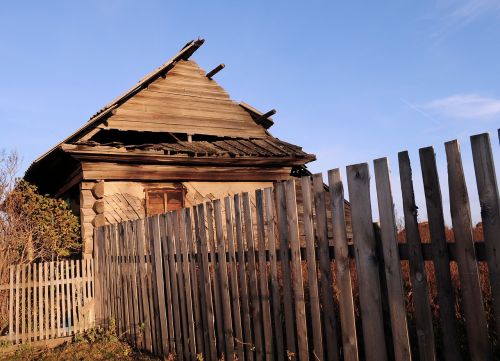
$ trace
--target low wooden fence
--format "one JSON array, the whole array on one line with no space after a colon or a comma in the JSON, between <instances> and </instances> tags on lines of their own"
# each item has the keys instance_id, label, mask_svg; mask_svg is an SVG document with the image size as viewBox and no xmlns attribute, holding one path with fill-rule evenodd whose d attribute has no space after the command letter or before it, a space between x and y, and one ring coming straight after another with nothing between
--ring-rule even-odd
<instances>
[{"instance_id":1,"label":"low wooden fence","mask_svg":"<svg viewBox=\"0 0 500 361\"><path fill-rule=\"evenodd\" d=\"M119 332L140 348L162 355L175 354L178 359L191 360L201 356L206 360L228 359L249 360L359 360L461 359L488 360L498 357L498 333L500 329L500 264L496 258L500 241L500 204L491 147L488 133L471 137L475 171L482 211L484 242L474 242L469 202L458 141L445 143L454 242L447 242L440 183L433 147L420 149L420 167L422 171L431 243L421 243L410 160L407 152L400 152L398 158L406 242L398 242L389 166L387 158L374 160L375 192L371 190L369 166L365 163L347 166L347 183L352 216L353 243L348 244L344 206L344 187L339 169L329 170L326 188L321 174L301 178L302 204L296 202L296 180L276 183L274 189L257 190L255 207L247 193L150 218L101 227L95 233L96 296L96 316L99 323L116 325ZM380 218L377 226L373 223L371 197L376 193ZM328 239L327 209L332 212L333 239ZM303 232L299 231L298 218L303 219Z\"/></svg>"},{"instance_id":2,"label":"low wooden fence","mask_svg":"<svg viewBox=\"0 0 500 361\"><path fill-rule=\"evenodd\" d=\"M6 287L9 293L9 329L6 338L13 344L27 343L59 338L73 335L78 332L83 332L94 324L94 272L92 258L82 260L70 260L19 265L10 267L10 282Z\"/></svg>"}]
</instances>

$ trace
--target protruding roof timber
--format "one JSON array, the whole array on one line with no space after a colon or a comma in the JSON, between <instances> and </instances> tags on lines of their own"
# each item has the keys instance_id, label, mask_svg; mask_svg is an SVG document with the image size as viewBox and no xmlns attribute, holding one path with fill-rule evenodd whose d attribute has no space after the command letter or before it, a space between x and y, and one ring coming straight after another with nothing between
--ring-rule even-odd
<instances>
[{"instance_id":1,"label":"protruding roof timber","mask_svg":"<svg viewBox=\"0 0 500 361\"><path fill-rule=\"evenodd\" d=\"M277 112L274 109L270 111L265 114L253 107L246 103L242 101L238 104L252 116L253 120L255 121L266 129L269 129L274 123L274 121L269 117L273 115Z\"/></svg>"}]
</instances>

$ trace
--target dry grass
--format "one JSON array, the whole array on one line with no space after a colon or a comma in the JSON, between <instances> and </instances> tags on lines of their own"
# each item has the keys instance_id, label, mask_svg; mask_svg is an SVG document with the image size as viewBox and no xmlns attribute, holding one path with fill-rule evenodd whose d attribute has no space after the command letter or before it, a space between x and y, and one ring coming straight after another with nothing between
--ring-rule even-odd
<instances>
[{"instance_id":1,"label":"dry grass","mask_svg":"<svg viewBox=\"0 0 500 361\"><path fill-rule=\"evenodd\" d=\"M52 349L46 348L35 348L28 344L21 345L13 352L4 355L0 350L0 361L8 360L21 361L33 361L37 360L48 361L75 360L83 361L100 360L111 360L122 361L139 360L146 361L159 359L133 349L130 345L122 341L117 337L114 327L106 330L100 327L96 327L87 331L83 334L79 334L75 335L72 341Z\"/></svg>"}]
</instances>

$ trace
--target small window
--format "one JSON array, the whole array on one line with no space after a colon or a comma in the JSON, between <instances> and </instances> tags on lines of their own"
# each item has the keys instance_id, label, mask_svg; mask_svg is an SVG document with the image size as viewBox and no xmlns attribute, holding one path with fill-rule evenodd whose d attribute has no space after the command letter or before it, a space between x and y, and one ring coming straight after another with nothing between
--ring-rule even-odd
<instances>
[{"instance_id":1,"label":"small window","mask_svg":"<svg viewBox=\"0 0 500 361\"><path fill-rule=\"evenodd\" d=\"M170 188L166 189L155 189L147 190L146 196L147 208L147 214L152 215L161 214L167 212L181 209L184 205L184 197L185 191L181 188Z\"/></svg>"}]
</instances>

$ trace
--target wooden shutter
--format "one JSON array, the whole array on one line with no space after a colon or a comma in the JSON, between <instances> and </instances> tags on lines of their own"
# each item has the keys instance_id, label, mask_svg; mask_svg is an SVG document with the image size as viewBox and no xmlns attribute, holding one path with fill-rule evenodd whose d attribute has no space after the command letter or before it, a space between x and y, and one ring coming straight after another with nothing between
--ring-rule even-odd
<instances>
[{"instance_id":1,"label":"wooden shutter","mask_svg":"<svg viewBox=\"0 0 500 361\"><path fill-rule=\"evenodd\" d=\"M168 211L179 210L184 206L184 189L180 188L170 188L168 189L158 189L148 190L146 199L147 201L147 212L148 216L164 213Z\"/></svg>"}]
</instances>

